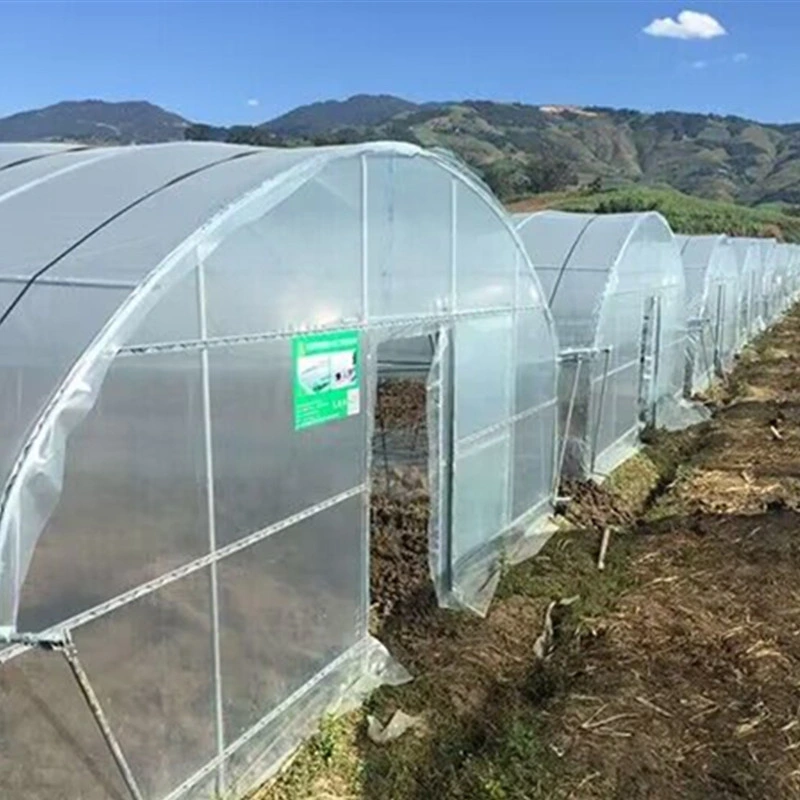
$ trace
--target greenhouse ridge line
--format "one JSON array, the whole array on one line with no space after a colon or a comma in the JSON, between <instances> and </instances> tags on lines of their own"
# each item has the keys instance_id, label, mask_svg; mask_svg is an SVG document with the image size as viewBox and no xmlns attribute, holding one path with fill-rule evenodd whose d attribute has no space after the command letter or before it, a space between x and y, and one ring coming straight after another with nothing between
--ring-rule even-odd
<instances>
[{"instance_id":1,"label":"greenhouse ridge line","mask_svg":"<svg viewBox=\"0 0 800 800\"><path fill-rule=\"evenodd\" d=\"M181 174L158 186L132 201L105 219L81 237L33 274L25 285L0 316L0 327L4 323L38 279L44 275L66 257L98 233L136 207L158 194L196 175L214 168L221 164L258 154L257 149L246 152L239 152Z\"/></svg>"},{"instance_id":2,"label":"greenhouse ridge line","mask_svg":"<svg viewBox=\"0 0 800 800\"><path fill-rule=\"evenodd\" d=\"M88 145L82 145L40 154L10 162L0 167L0 172L6 171L16 167L66 153L79 152L98 149Z\"/></svg>"},{"instance_id":3,"label":"greenhouse ridge line","mask_svg":"<svg viewBox=\"0 0 800 800\"><path fill-rule=\"evenodd\" d=\"M587 230L598 217L593 215L586 223L577 236L566 254L548 299L548 306L552 307L553 302L568 265L574 253Z\"/></svg>"}]
</instances>

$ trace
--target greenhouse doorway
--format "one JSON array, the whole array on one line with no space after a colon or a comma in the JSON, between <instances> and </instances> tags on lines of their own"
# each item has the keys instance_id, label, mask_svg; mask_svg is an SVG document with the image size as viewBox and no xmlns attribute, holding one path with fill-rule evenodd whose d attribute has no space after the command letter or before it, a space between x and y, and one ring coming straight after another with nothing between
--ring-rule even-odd
<instances>
[{"instance_id":1,"label":"greenhouse doorway","mask_svg":"<svg viewBox=\"0 0 800 800\"><path fill-rule=\"evenodd\" d=\"M370 515L370 628L373 635L380 635L390 621L403 618L415 608L435 603L435 593L430 570L429 526L431 519L431 497L436 491L429 474L429 425L439 425L440 416L435 410L440 407L439 381L431 378L437 351L438 333L405 338L394 338L377 345L377 380L373 413Z\"/></svg>"}]
</instances>

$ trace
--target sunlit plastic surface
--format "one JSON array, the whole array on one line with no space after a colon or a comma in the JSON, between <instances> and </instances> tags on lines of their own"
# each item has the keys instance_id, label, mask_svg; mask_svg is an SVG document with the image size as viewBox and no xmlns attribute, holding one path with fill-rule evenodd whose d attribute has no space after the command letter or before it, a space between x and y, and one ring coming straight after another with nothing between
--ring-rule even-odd
<instances>
[{"instance_id":1,"label":"sunlit plastic surface","mask_svg":"<svg viewBox=\"0 0 800 800\"><path fill-rule=\"evenodd\" d=\"M0 226L9 232L0 247L0 626L31 633L70 627L91 679L146 798L202 798L246 791L275 769L326 712L361 700L373 687L407 678L369 633L369 388L377 379L377 343L410 341L436 350L427 354L431 507L430 572L441 603L486 612L507 551L547 518L552 506L556 434L556 348L553 324L538 279L507 216L481 183L454 158L391 142L336 148L274 150L187 143L74 152L56 147L0 172ZM358 386L347 396L347 414L300 425L294 337L332 331L358 341ZM13 741L14 769L0 771L0 796L15 796L22 770L42 767L33 740L55 747L46 707L26 701L25 685L12 684L1 736ZM36 784L42 799L62 780L68 797L120 797L102 750L66 779L67 756L53 756L58 772ZM0 674L44 655L13 645L0 651ZM53 726L70 731L66 706ZM17 157L0 145L0 159Z\"/></svg>"}]
</instances>

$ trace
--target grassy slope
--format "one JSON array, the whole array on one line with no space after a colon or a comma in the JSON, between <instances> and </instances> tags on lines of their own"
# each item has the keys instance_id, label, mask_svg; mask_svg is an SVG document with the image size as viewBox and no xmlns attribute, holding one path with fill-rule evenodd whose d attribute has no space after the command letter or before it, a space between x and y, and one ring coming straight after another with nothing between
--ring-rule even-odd
<instances>
[{"instance_id":1,"label":"grassy slope","mask_svg":"<svg viewBox=\"0 0 800 800\"><path fill-rule=\"evenodd\" d=\"M516 201L510 205L513 211L537 210L551 208L569 211L606 213L656 210L665 216L675 232L688 234L719 233L741 236L776 237L785 241L800 242L800 219L770 207L754 208L725 202L706 200L666 188L625 188L591 194L569 193L557 193Z\"/></svg>"}]
</instances>

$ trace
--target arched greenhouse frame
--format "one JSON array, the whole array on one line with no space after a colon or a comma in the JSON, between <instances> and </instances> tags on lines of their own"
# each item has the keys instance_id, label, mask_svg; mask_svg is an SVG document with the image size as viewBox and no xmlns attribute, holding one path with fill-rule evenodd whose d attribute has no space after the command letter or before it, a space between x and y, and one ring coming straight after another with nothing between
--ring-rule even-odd
<instances>
[{"instance_id":1,"label":"arched greenhouse frame","mask_svg":"<svg viewBox=\"0 0 800 800\"><path fill-rule=\"evenodd\" d=\"M687 394L706 390L715 377L720 377L731 370L740 340L744 335L740 305L739 268L735 250L727 236L677 236L685 270L690 337L690 345L687 357Z\"/></svg>"},{"instance_id":2,"label":"arched greenhouse frame","mask_svg":"<svg viewBox=\"0 0 800 800\"><path fill-rule=\"evenodd\" d=\"M114 149L0 146L0 544L0 626L8 644L1 650L0 787L7 797L100 799L130 796L131 780L142 798L177 800L245 790L274 770L326 710L357 699L380 682L402 679L401 671L369 632L369 532L372 417L379 345L426 335L435 345L427 382L431 576L442 604L485 611L506 559L541 545L552 504L556 455L557 365L554 326L537 277L512 225L490 193L453 159L404 144L374 143L348 147L284 150L188 143ZM98 734L98 711L84 701L73 682L76 666L47 649L55 644L79 662L120 753Z\"/></svg>"},{"instance_id":3,"label":"arched greenhouse frame","mask_svg":"<svg viewBox=\"0 0 800 800\"><path fill-rule=\"evenodd\" d=\"M604 477L639 448L639 433L645 425L680 427L697 419L700 412L682 402L687 334L684 276L680 253L666 220L657 213L594 215L548 211L514 216L518 231L539 276L556 324L562 364L559 390L560 424L563 439L559 458L567 475Z\"/></svg>"}]
</instances>

